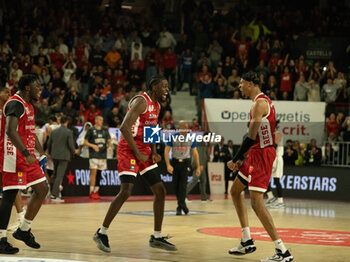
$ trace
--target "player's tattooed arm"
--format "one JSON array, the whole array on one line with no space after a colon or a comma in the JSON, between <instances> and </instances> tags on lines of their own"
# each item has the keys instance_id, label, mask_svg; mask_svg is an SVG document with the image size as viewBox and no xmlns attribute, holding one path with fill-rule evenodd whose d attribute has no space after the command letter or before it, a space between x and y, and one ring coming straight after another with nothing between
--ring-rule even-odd
<instances>
[{"instance_id":1,"label":"player's tattooed arm","mask_svg":"<svg viewBox=\"0 0 350 262\"><path fill-rule=\"evenodd\" d=\"M140 152L135 142L132 132L132 127L136 121L139 116L146 111L147 107L147 103L145 99L141 97L136 97L132 102L130 105L130 109L127 113L121 125L120 130L125 139L130 147L133 151L137 159L143 162L145 162L148 158L148 156Z\"/></svg>"}]
</instances>

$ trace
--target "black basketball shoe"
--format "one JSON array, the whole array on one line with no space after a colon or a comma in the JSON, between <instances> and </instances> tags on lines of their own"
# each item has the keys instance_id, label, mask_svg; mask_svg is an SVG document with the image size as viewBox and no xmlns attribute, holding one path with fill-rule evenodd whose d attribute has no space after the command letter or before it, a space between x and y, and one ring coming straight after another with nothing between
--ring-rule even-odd
<instances>
[{"instance_id":1,"label":"black basketball shoe","mask_svg":"<svg viewBox=\"0 0 350 262\"><path fill-rule=\"evenodd\" d=\"M19 249L14 247L9 243L7 242L7 238L5 237L0 239L0 254L15 254L19 252Z\"/></svg>"},{"instance_id":2,"label":"black basketball shoe","mask_svg":"<svg viewBox=\"0 0 350 262\"><path fill-rule=\"evenodd\" d=\"M97 246L100 250L108 253L112 251L111 250L109 244L108 236L104 234L99 233L99 229L100 230L99 228L94 235L93 238L94 242L98 245Z\"/></svg>"},{"instance_id":3,"label":"black basketball shoe","mask_svg":"<svg viewBox=\"0 0 350 262\"><path fill-rule=\"evenodd\" d=\"M19 227L13 234L13 236L15 239L23 241L26 245L30 247L35 249L39 249L40 248L40 244L35 241L35 238L31 232L31 229L30 229L27 231L22 231Z\"/></svg>"}]
</instances>

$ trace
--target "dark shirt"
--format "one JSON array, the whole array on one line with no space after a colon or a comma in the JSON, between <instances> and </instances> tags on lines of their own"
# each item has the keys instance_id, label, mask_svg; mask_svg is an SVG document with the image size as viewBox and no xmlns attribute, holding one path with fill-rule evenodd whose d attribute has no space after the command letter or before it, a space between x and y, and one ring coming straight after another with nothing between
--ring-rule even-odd
<instances>
[{"instance_id":1,"label":"dark shirt","mask_svg":"<svg viewBox=\"0 0 350 262\"><path fill-rule=\"evenodd\" d=\"M96 152L93 148L89 147L89 154L90 158L99 159L105 159L107 156L107 142L110 138L111 140L108 130L104 128L102 128L99 130L94 127L91 127L87 132L85 138L89 143L94 144L99 146L99 152Z\"/></svg>"}]
</instances>

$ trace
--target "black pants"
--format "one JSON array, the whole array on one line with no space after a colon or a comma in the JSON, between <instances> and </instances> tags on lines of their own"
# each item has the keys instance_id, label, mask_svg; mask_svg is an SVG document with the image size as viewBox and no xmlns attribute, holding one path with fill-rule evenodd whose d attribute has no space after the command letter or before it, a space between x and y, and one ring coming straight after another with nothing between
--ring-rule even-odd
<instances>
[{"instance_id":1,"label":"black pants","mask_svg":"<svg viewBox=\"0 0 350 262\"><path fill-rule=\"evenodd\" d=\"M190 159L186 159L181 162L177 159L173 159L172 164L174 169L173 174L173 179L175 190L176 198L177 196L178 206L181 208L186 207L185 201L186 195L186 191L188 176L191 175Z\"/></svg>"},{"instance_id":2,"label":"black pants","mask_svg":"<svg viewBox=\"0 0 350 262\"><path fill-rule=\"evenodd\" d=\"M175 73L174 73L172 68L165 68L164 71L164 77L168 80L170 89L171 91L175 91Z\"/></svg>"}]
</instances>

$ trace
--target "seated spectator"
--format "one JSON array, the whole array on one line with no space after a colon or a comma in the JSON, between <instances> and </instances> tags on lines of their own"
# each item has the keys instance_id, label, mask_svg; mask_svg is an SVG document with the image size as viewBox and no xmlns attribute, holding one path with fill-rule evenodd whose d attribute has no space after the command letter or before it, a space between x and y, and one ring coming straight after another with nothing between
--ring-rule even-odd
<instances>
[{"instance_id":1,"label":"seated spectator","mask_svg":"<svg viewBox=\"0 0 350 262\"><path fill-rule=\"evenodd\" d=\"M265 61L264 60L260 60L259 63L259 65L255 68L255 72L259 75L263 74L265 78L266 77L268 76L268 69L265 65Z\"/></svg>"},{"instance_id":2,"label":"seated spectator","mask_svg":"<svg viewBox=\"0 0 350 262\"><path fill-rule=\"evenodd\" d=\"M268 79L267 85L265 85L265 90L263 90L264 93L272 99L276 100L277 99L276 96L278 91L278 87L277 83L276 78L274 75L270 75Z\"/></svg>"},{"instance_id":3,"label":"seated spectator","mask_svg":"<svg viewBox=\"0 0 350 262\"><path fill-rule=\"evenodd\" d=\"M205 74L201 80L199 84L200 98L201 99L208 98L212 98L213 96L214 88L214 84L212 83L212 79L209 74Z\"/></svg>"},{"instance_id":4,"label":"seated spectator","mask_svg":"<svg viewBox=\"0 0 350 262\"><path fill-rule=\"evenodd\" d=\"M114 107L107 115L106 119L105 120L107 124L109 127L113 127L115 128L120 126L123 120L123 117L119 111L119 109L118 107Z\"/></svg>"},{"instance_id":5,"label":"seated spectator","mask_svg":"<svg viewBox=\"0 0 350 262\"><path fill-rule=\"evenodd\" d=\"M168 130L173 129L175 128L174 121L174 120L170 111L165 111L164 115L161 121L161 125L163 129L167 129Z\"/></svg>"},{"instance_id":6,"label":"seated spectator","mask_svg":"<svg viewBox=\"0 0 350 262\"><path fill-rule=\"evenodd\" d=\"M190 125L190 130L193 131L200 131L201 129L201 128L198 122L197 118L193 118L192 123L191 127Z\"/></svg>"},{"instance_id":7,"label":"seated spectator","mask_svg":"<svg viewBox=\"0 0 350 262\"><path fill-rule=\"evenodd\" d=\"M295 165L295 161L298 159L298 153L293 147L293 141L291 140L287 140L286 142L286 146L284 152L283 158L284 160L284 164L287 166L293 166Z\"/></svg>"},{"instance_id":8,"label":"seated spectator","mask_svg":"<svg viewBox=\"0 0 350 262\"><path fill-rule=\"evenodd\" d=\"M297 153L297 159L295 161L295 165L298 166L304 165L306 161L305 160L305 150L304 146L300 144L300 142L296 140L296 141L293 142L293 148Z\"/></svg>"},{"instance_id":9,"label":"seated spectator","mask_svg":"<svg viewBox=\"0 0 350 262\"><path fill-rule=\"evenodd\" d=\"M36 119L38 119L43 120L46 124L49 118L52 114L52 110L50 106L49 105L49 101L46 97L46 99L42 99L41 104L40 102L37 108L37 112Z\"/></svg>"},{"instance_id":10,"label":"seated spectator","mask_svg":"<svg viewBox=\"0 0 350 262\"><path fill-rule=\"evenodd\" d=\"M78 110L76 110L73 106L73 102L69 100L68 100L62 110L62 113L67 116L74 120L78 118L79 112L78 114Z\"/></svg>"},{"instance_id":11,"label":"seated spectator","mask_svg":"<svg viewBox=\"0 0 350 262\"><path fill-rule=\"evenodd\" d=\"M238 89L238 88L240 81L240 75L239 77L237 68L233 68L232 70L232 74L228 77L228 79L227 83L229 91L233 91L237 89Z\"/></svg>"},{"instance_id":12,"label":"seated spectator","mask_svg":"<svg viewBox=\"0 0 350 262\"><path fill-rule=\"evenodd\" d=\"M142 42L132 42L131 47L131 58L132 60L135 59L135 58L136 53L141 61L142 59L142 48L143 50Z\"/></svg>"},{"instance_id":13,"label":"seated spectator","mask_svg":"<svg viewBox=\"0 0 350 262\"><path fill-rule=\"evenodd\" d=\"M338 135L340 127L341 127L340 123L336 120L336 115L333 113L331 113L325 124L326 130L327 135L331 135L329 134L334 133L336 135Z\"/></svg>"},{"instance_id":14,"label":"seated spectator","mask_svg":"<svg viewBox=\"0 0 350 262\"><path fill-rule=\"evenodd\" d=\"M321 148L317 147L317 144L316 139L311 139L310 143L307 148L305 154L305 160L307 165L321 166L322 155L322 151Z\"/></svg>"},{"instance_id":15,"label":"seated spectator","mask_svg":"<svg viewBox=\"0 0 350 262\"><path fill-rule=\"evenodd\" d=\"M32 68L33 64L31 60L31 58L28 54L24 56L24 60L20 63L20 67L24 75L25 74L32 73Z\"/></svg>"},{"instance_id":16,"label":"seated spectator","mask_svg":"<svg viewBox=\"0 0 350 262\"><path fill-rule=\"evenodd\" d=\"M208 59L205 51L201 51L200 54L200 56L197 61L196 69L199 71L201 69L203 69L203 66L206 65L208 69L211 65L211 62L209 58Z\"/></svg>"},{"instance_id":17,"label":"seated spectator","mask_svg":"<svg viewBox=\"0 0 350 262\"><path fill-rule=\"evenodd\" d=\"M224 83L224 80L221 78L219 78L217 84L214 86L215 90L215 98L227 98L227 87Z\"/></svg>"},{"instance_id":18,"label":"seated spectator","mask_svg":"<svg viewBox=\"0 0 350 262\"><path fill-rule=\"evenodd\" d=\"M344 121L342 125L342 127L344 130L343 140L347 142L349 142L350 140L350 116L347 116Z\"/></svg>"},{"instance_id":19,"label":"seated spectator","mask_svg":"<svg viewBox=\"0 0 350 262\"><path fill-rule=\"evenodd\" d=\"M86 123L87 122L91 122L92 125L94 125L95 121L95 117L101 115L101 113L100 109L97 109L95 104L90 104L89 108L86 110L84 119Z\"/></svg>"},{"instance_id":20,"label":"seated spectator","mask_svg":"<svg viewBox=\"0 0 350 262\"><path fill-rule=\"evenodd\" d=\"M241 99L241 94L239 90L235 90L233 94L233 99Z\"/></svg>"},{"instance_id":21,"label":"seated spectator","mask_svg":"<svg viewBox=\"0 0 350 262\"><path fill-rule=\"evenodd\" d=\"M226 77L223 75L222 70L223 72L222 67L223 66L218 66L216 69L216 74L213 80L215 82L213 83L218 83L218 79L221 78L223 81L225 85L227 80Z\"/></svg>"},{"instance_id":22,"label":"seated spectator","mask_svg":"<svg viewBox=\"0 0 350 262\"><path fill-rule=\"evenodd\" d=\"M302 74L300 74L299 79L295 86L294 93L294 101L307 101L307 93L309 89L310 88L308 83L305 80L305 76Z\"/></svg>"},{"instance_id":23,"label":"seated spectator","mask_svg":"<svg viewBox=\"0 0 350 262\"><path fill-rule=\"evenodd\" d=\"M67 94L66 94L64 98L64 102L62 103L66 104L69 101L73 102L72 103L72 108L73 108L78 111L80 108L80 104L81 100L80 99L80 95L77 91L75 87L72 87Z\"/></svg>"},{"instance_id":24,"label":"seated spectator","mask_svg":"<svg viewBox=\"0 0 350 262\"><path fill-rule=\"evenodd\" d=\"M222 73L227 80L228 78L232 72L233 68L233 65L231 65L231 60L230 56L226 56L225 60L222 67Z\"/></svg>"},{"instance_id":25,"label":"seated spectator","mask_svg":"<svg viewBox=\"0 0 350 262\"><path fill-rule=\"evenodd\" d=\"M46 67L41 70L41 74L39 75L39 79L40 85L42 85L44 87L48 87L49 83L51 79L51 77L49 73L47 68Z\"/></svg>"},{"instance_id":26,"label":"seated spectator","mask_svg":"<svg viewBox=\"0 0 350 262\"><path fill-rule=\"evenodd\" d=\"M62 70L61 69L64 63L65 58L64 58L63 54L60 53L59 49L59 45L56 45L55 50L55 51L49 54L50 58L51 64L54 64L58 70Z\"/></svg>"}]
</instances>

